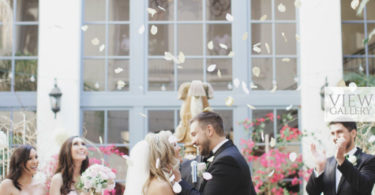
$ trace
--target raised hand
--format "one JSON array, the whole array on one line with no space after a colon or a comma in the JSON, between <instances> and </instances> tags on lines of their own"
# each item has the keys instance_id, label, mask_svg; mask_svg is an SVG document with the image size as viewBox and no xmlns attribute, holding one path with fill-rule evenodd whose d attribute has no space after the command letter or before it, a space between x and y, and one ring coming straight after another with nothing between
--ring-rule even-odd
<instances>
[{"instance_id":1,"label":"raised hand","mask_svg":"<svg viewBox=\"0 0 375 195\"><path fill-rule=\"evenodd\" d=\"M324 171L326 163L327 162L326 155L325 151L321 152L318 152L315 144L311 144L310 147L315 163L316 169L318 173L322 173L320 172Z\"/></svg>"},{"instance_id":2,"label":"raised hand","mask_svg":"<svg viewBox=\"0 0 375 195\"><path fill-rule=\"evenodd\" d=\"M336 144L336 152L335 156L336 160L340 166L344 161L345 159L345 157L346 146L345 139L341 137L337 139Z\"/></svg>"}]
</instances>

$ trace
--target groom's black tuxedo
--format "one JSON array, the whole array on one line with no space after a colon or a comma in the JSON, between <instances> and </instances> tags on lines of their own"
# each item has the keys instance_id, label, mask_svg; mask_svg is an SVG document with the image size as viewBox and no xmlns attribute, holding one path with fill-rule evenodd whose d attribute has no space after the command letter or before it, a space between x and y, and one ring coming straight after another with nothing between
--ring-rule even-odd
<instances>
[{"instance_id":1,"label":"groom's black tuxedo","mask_svg":"<svg viewBox=\"0 0 375 195\"><path fill-rule=\"evenodd\" d=\"M193 188L190 184L183 180L179 183L182 187L181 195L247 195L256 195L252 182L249 168L247 163L241 154L236 147L231 141L226 141L213 155L214 159L208 166L206 172L211 173L212 179L208 181L204 180L201 185L199 191Z\"/></svg>"},{"instance_id":2,"label":"groom's black tuxedo","mask_svg":"<svg viewBox=\"0 0 375 195\"><path fill-rule=\"evenodd\" d=\"M313 172L306 187L307 192L311 195L320 195L322 191L326 195L370 195L372 189L375 182L375 156L369 155L362 152L360 148L358 148L354 155L357 157L356 165L354 165L346 159L344 161L341 166L338 166L336 159L333 157L328 158L327 161L324 172L317 177ZM336 191L336 166L342 174L339 184L337 192Z\"/></svg>"}]
</instances>

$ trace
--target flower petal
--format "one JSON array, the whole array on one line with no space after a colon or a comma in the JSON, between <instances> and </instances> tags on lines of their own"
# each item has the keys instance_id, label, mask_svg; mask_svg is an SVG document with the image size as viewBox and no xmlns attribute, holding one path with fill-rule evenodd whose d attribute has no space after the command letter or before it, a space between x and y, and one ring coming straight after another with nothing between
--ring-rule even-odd
<instances>
[{"instance_id":1,"label":"flower petal","mask_svg":"<svg viewBox=\"0 0 375 195\"><path fill-rule=\"evenodd\" d=\"M268 55L269 54L271 53L269 44L266 42L265 45Z\"/></svg>"},{"instance_id":2,"label":"flower petal","mask_svg":"<svg viewBox=\"0 0 375 195\"><path fill-rule=\"evenodd\" d=\"M220 69L218 69L217 74L217 75L220 79L222 76Z\"/></svg>"},{"instance_id":3,"label":"flower petal","mask_svg":"<svg viewBox=\"0 0 375 195\"><path fill-rule=\"evenodd\" d=\"M209 41L207 45L207 48L210 50L212 50L214 46L213 45L213 41Z\"/></svg>"},{"instance_id":4,"label":"flower petal","mask_svg":"<svg viewBox=\"0 0 375 195\"><path fill-rule=\"evenodd\" d=\"M290 161L294 162L297 158L297 154L295 152L291 152L289 155L289 157Z\"/></svg>"},{"instance_id":5,"label":"flower petal","mask_svg":"<svg viewBox=\"0 0 375 195\"><path fill-rule=\"evenodd\" d=\"M220 43L219 46L224 49L228 49L228 46L225 44Z\"/></svg>"},{"instance_id":6,"label":"flower petal","mask_svg":"<svg viewBox=\"0 0 375 195\"><path fill-rule=\"evenodd\" d=\"M140 116L144 118L147 118L147 115L143 113L139 113Z\"/></svg>"},{"instance_id":7,"label":"flower petal","mask_svg":"<svg viewBox=\"0 0 375 195\"><path fill-rule=\"evenodd\" d=\"M275 147L276 143L276 140L272 137L270 141L270 145L271 147Z\"/></svg>"},{"instance_id":8,"label":"flower petal","mask_svg":"<svg viewBox=\"0 0 375 195\"><path fill-rule=\"evenodd\" d=\"M118 74L122 72L123 70L123 68L119 67L114 70L115 74Z\"/></svg>"},{"instance_id":9,"label":"flower petal","mask_svg":"<svg viewBox=\"0 0 375 195\"><path fill-rule=\"evenodd\" d=\"M252 74L253 72L254 76L259 77L260 73L260 68L256 66L255 65L252 69Z\"/></svg>"},{"instance_id":10,"label":"flower petal","mask_svg":"<svg viewBox=\"0 0 375 195\"><path fill-rule=\"evenodd\" d=\"M243 89L244 93L249 94L249 90L246 83L243 81L242 82L242 91Z\"/></svg>"},{"instance_id":11,"label":"flower petal","mask_svg":"<svg viewBox=\"0 0 375 195\"><path fill-rule=\"evenodd\" d=\"M284 42L287 42L288 41L286 37L285 32L281 32L281 34L284 40Z\"/></svg>"},{"instance_id":12,"label":"flower petal","mask_svg":"<svg viewBox=\"0 0 375 195\"><path fill-rule=\"evenodd\" d=\"M153 17L157 12L155 9L151 8L147 8L147 12L152 15L150 16Z\"/></svg>"},{"instance_id":13,"label":"flower petal","mask_svg":"<svg viewBox=\"0 0 375 195\"><path fill-rule=\"evenodd\" d=\"M275 170L272 170L268 175L268 177L270 177L274 174Z\"/></svg>"},{"instance_id":14,"label":"flower petal","mask_svg":"<svg viewBox=\"0 0 375 195\"><path fill-rule=\"evenodd\" d=\"M145 26L143 25L139 27L138 32L139 34L143 34L145 30Z\"/></svg>"},{"instance_id":15,"label":"flower petal","mask_svg":"<svg viewBox=\"0 0 375 195\"><path fill-rule=\"evenodd\" d=\"M81 28L82 31L87 31L88 27L88 25L83 25Z\"/></svg>"},{"instance_id":16,"label":"flower petal","mask_svg":"<svg viewBox=\"0 0 375 195\"><path fill-rule=\"evenodd\" d=\"M300 8L301 6L301 0L295 0L294 4L296 8Z\"/></svg>"},{"instance_id":17,"label":"flower petal","mask_svg":"<svg viewBox=\"0 0 375 195\"><path fill-rule=\"evenodd\" d=\"M178 60L180 64L185 62L185 56L183 52L179 52L178 59Z\"/></svg>"},{"instance_id":18,"label":"flower petal","mask_svg":"<svg viewBox=\"0 0 375 195\"><path fill-rule=\"evenodd\" d=\"M282 13L284 13L286 10L286 8L284 4L282 3L281 2L278 6L278 11Z\"/></svg>"},{"instance_id":19,"label":"flower petal","mask_svg":"<svg viewBox=\"0 0 375 195\"><path fill-rule=\"evenodd\" d=\"M212 179L212 175L208 172L204 172L202 175L205 180L211 180Z\"/></svg>"},{"instance_id":20,"label":"flower petal","mask_svg":"<svg viewBox=\"0 0 375 195\"><path fill-rule=\"evenodd\" d=\"M158 169L160 168L160 158L157 158L155 166L157 170Z\"/></svg>"},{"instance_id":21,"label":"flower petal","mask_svg":"<svg viewBox=\"0 0 375 195\"><path fill-rule=\"evenodd\" d=\"M242 36L242 40L247 40L248 38L248 32L245 32Z\"/></svg>"},{"instance_id":22,"label":"flower petal","mask_svg":"<svg viewBox=\"0 0 375 195\"><path fill-rule=\"evenodd\" d=\"M232 22L234 18L233 17L231 14L227 13L226 16L226 20L230 22Z\"/></svg>"},{"instance_id":23,"label":"flower petal","mask_svg":"<svg viewBox=\"0 0 375 195\"><path fill-rule=\"evenodd\" d=\"M152 35L156 35L158 31L158 30L157 26L153 25L152 24L151 29L150 31Z\"/></svg>"},{"instance_id":24,"label":"flower petal","mask_svg":"<svg viewBox=\"0 0 375 195\"><path fill-rule=\"evenodd\" d=\"M257 108L249 104L247 104L248 108L252 109L250 110L255 110Z\"/></svg>"},{"instance_id":25,"label":"flower petal","mask_svg":"<svg viewBox=\"0 0 375 195\"><path fill-rule=\"evenodd\" d=\"M212 64L208 66L207 71L209 72L213 72L216 68L216 64Z\"/></svg>"},{"instance_id":26,"label":"flower petal","mask_svg":"<svg viewBox=\"0 0 375 195\"><path fill-rule=\"evenodd\" d=\"M233 97L229 96L225 99L225 103L227 107L228 105L228 107L232 106L233 102L234 102Z\"/></svg>"},{"instance_id":27,"label":"flower petal","mask_svg":"<svg viewBox=\"0 0 375 195\"><path fill-rule=\"evenodd\" d=\"M287 111L291 110L293 106L292 104L287 107L286 108Z\"/></svg>"},{"instance_id":28,"label":"flower petal","mask_svg":"<svg viewBox=\"0 0 375 195\"><path fill-rule=\"evenodd\" d=\"M95 37L95 38L91 40L92 45L96 46L99 45L100 41L99 39Z\"/></svg>"},{"instance_id":29,"label":"flower petal","mask_svg":"<svg viewBox=\"0 0 375 195\"><path fill-rule=\"evenodd\" d=\"M238 88L240 84L240 80L237 78L236 77L233 81L234 87L237 88Z\"/></svg>"},{"instance_id":30,"label":"flower petal","mask_svg":"<svg viewBox=\"0 0 375 195\"><path fill-rule=\"evenodd\" d=\"M164 59L168 61L169 61L173 60L174 56L169 52L164 52Z\"/></svg>"},{"instance_id":31,"label":"flower petal","mask_svg":"<svg viewBox=\"0 0 375 195\"><path fill-rule=\"evenodd\" d=\"M265 21L267 19L267 15L266 14L264 15L260 18L260 21Z\"/></svg>"},{"instance_id":32,"label":"flower petal","mask_svg":"<svg viewBox=\"0 0 375 195\"><path fill-rule=\"evenodd\" d=\"M99 48L100 53L101 52L104 51L105 47L105 45L103 43Z\"/></svg>"},{"instance_id":33,"label":"flower petal","mask_svg":"<svg viewBox=\"0 0 375 195\"><path fill-rule=\"evenodd\" d=\"M175 192L177 194L181 192L182 190L181 185L177 182L176 181L173 185L173 192Z\"/></svg>"},{"instance_id":34,"label":"flower petal","mask_svg":"<svg viewBox=\"0 0 375 195\"><path fill-rule=\"evenodd\" d=\"M351 3L351 7L354 11L358 6L359 4L359 0L352 0Z\"/></svg>"},{"instance_id":35,"label":"flower petal","mask_svg":"<svg viewBox=\"0 0 375 195\"><path fill-rule=\"evenodd\" d=\"M229 51L231 52L228 54L228 57L233 57L234 56L234 52L233 51Z\"/></svg>"}]
</instances>

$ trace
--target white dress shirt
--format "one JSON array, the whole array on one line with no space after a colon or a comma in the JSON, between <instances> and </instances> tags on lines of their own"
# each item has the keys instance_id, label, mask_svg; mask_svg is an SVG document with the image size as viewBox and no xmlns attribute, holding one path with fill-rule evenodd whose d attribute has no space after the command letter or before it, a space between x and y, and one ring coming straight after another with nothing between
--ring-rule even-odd
<instances>
[{"instance_id":1,"label":"white dress shirt","mask_svg":"<svg viewBox=\"0 0 375 195\"><path fill-rule=\"evenodd\" d=\"M224 140L215 146L212 151L213 153L214 154L222 145L228 141L230 140L226 139Z\"/></svg>"}]
</instances>

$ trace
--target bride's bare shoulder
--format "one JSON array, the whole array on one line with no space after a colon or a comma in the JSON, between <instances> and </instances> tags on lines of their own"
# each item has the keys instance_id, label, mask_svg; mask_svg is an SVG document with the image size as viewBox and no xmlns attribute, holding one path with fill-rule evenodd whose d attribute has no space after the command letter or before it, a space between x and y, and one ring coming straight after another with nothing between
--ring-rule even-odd
<instances>
[{"instance_id":1,"label":"bride's bare shoulder","mask_svg":"<svg viewBox=\"0 0 375 195\"><path fill-rule=\"evenodd\" d=\"M159 179L152 179L149 186L147 191L147 195L174 195L171 185L167 182Z\"/></svg>"}]
</instances>

